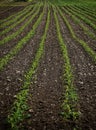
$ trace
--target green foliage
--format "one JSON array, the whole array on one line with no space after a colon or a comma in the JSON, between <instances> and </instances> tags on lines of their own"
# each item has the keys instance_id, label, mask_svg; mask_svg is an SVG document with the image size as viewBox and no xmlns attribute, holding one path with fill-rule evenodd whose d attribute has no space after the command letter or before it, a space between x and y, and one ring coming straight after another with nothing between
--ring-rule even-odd
<instances>
[{"instance_id":1,"label":"green foliage","mask_svg":"<svg viewBox=\"0 0 96 130\"><path fill-rule=\"evenodd\" d=\"M4 28L6 28L13 23L17 21L29 11L31 7L30 6L28 10L27 8L27 10L20 13L16 16L14 16L16 17L12 19L1 24L0 28L6 27Z\"/></svg>"},{"instance_id":2,"label":"green foliage","mask_svg":"<svg viewBox=\"0 0 96 130\"><path fill-rule=\"evenodd\" d=\"M90 15L90 13L84 11L79 9L79 8L75 6L71 6L71 9L77 13L78 13L87 19L91 20L91 22L96 22L96 19Z\"/></svg>"},{"instance_id":3,"label":"green foliage","mask_svg":"<svg viewBox=\"0 0 96 130\"><path fill-rule=\"evenodd\" d=\"M73 14L78 17L86 23L90 25L94 30L96 30L96 26L93 22L92 24L92 21L80 14L75 11L74 10L71 6L70 8L67 8L68 10L69 11Z\"/></svg>"},{"instance_id":4,"label":"green foliage","mask_svg":"<svg viewBox=\"0 0 96 130\"><path fill-rule=\"evenodd\" d=\"M28 5L27 7L26 7L21 11L20 11L17 13L13 14L10 16L4 19L0 20L0 23L8 22L9 20L14 19L14 17L19 15L26 11L29 7ZM32 5L31 4L31 6L32 6Z\"/></svg>"},{"instance_id":5,"label":"green foliage","mask_svg":"<svg viewBox=\"0 0 96 130\"><path fill-rule=\"evenodd\" d=\"M22 85L22 89L25 89L23 90L17 94L16 98L17 96L17 98L14 103L12 108L11 113L8 117L8 121L11 125L14 130L18 130L18 125L16 125L26 117L24 114L24 113L28 108L27 103L26 103L29 90L29 88L33 74L35 73L36 69L38 66L39 62L44 50L44 43L46 39L47 31L49 26L50 16L50 11L48 11L48 15L45 29L44 35L43 35L40 43L39 48L36 54L34 61L33 61L31 66L27 73L26 73L25 77L25 81L23 87Z\"/></svg>"},{"instance_id":6,"label":"green foliage","mask_svg":"<svg viewBox=\"0 0 96 130\"><path fill-rule=\"evenodd\" d=\"M22 22L31 15L32 15L33 12L34 12L34 8L33 11L32 11L31 12L32 7L29 7L28 11L26 11L26 14L25 12L24 17L19 20L17 20L11 25L0 33L0 35L4 35L5 34L11 30L15 27ZM30 11L30 12L29 13L29 11ZM9 22L10 24L10 21Z\"/></svg>"},{"instance_id":7,"label":"green foliage","mask_svg":"<svg viewBox=\"0 0 96 130\"><path fill-rule=\"evenodd\" d=\"M29 0L13 0L16 2L27 2Z\"/></svg>"},{"instance_id":8,"label":"green foliage","mask_svg":"<svg viewBox=\"0 0 96 130\"><path fill-rule=\"evenodd\" d=\"M81 11L86 14L92 17L93 18L96 18L96 13L94 11L90 12L90 10L87 10L86 7L78 6L75 5L75 7L78 11L78 8L80 12ZM96 19L93 19L95 20L96 20ZM73 5L73 7L74 7L74 6Z\"/></svg>"},{"instance_id":9,"label":"green foliage","mask_svg":"<svg viewBox=\"0 0 96 130\"><path fill-rule=\"evenodd\" d=\"M36 29L40 23L41 20L43 16L43 14L42 12L38 19L35 23L30 31L25 37L21 39L15 47L6 55L2 58L0 60L0 69L1 71L6 64L7 66L7 64L13 57L14 56L20 51L23 47L30 39L31 38L34 36ZM34 15L32 16L32 18L34 17L33 16L37 14L38 10L39 12L39 7L38 9ZM31 19L31 20L32 20L32 19Z\"/></svg>"},{"instance_id":10,"label":"green foliage","mask_svg":"<svg viewBox=\"0 0 96 130\"><path fill-rule=\"evenodd\" d=\"M26 117L27 116L23 113L27 110L28 110L28 107L26 102L27 100L28 91L30 90L27 89L25 90L23 90L17 94L16 99L14 103L12 108L11 113L12 114L8 115L8 122L10 123L13 130L18 130L18 125L16 125Z\"/></svg>"},{"instance_id":11,"label":"green foliage","mask_svg":"<svg viewBox=\"0 0 96 130\"><path fill-rule=\"evenodd\" d=\"M63 8L64 12L68 14L69 16L70 14L70 16L75 23L78 24L79 24L79 26L84 30L84 34L85 33L89 36L94 39L96 39L96 37L94 33L89 30L89 28L82 23L79 18L74 15L68 11L66 10L68 9Z\"/></svg>"},{"instance_id":12,"label":"green foliage","mask_svg":"<svg viewBox=\"0 0 96 130\"><path fill-rule=\"evenodd\" d=\"M66 5L73 5L77 4L78 6L78 4L82 5L86 5L90 6L90 4L93 8L93 5L95 9L96 5L96 0L90 0L92 1L88 0L49 0L50 2L51 3L55 5L63 6Z\"/></svg>"},{"instance_id":13,"label":"green foliage","mask_svg":"<svg viewBox=\"0 0 96 130\"><path fill-rule=\"evenodd\" d=\"M32 13L37 9L37 10L28 21L15 32L9 35L0 41L0 45L2 45L10 41L21 33L22 33L25 28L29 25L39 12L40 11L40 7L39 6L38 10L35 6L32 12L29 13Z\"/></svg>"},{"instance_id":14,"label":"green foliage","mask_svg":"<svg viewBox=\"0 0 96 130\"><path fill-rule=\"evenodd\" d=\"M89 57L90 55L95 62L96 62L96 53L88 46L86 42L85 42L81 39L77 38L77 37L74 32L70 24L67 19L63 14L61 10L58 8L58 9L60 13L60 15L61 15L69 30L73 38L79 43L80 43L85 50L89 55ZM78 13L78 15L79 15L79 14Z\"/></svg>"},{"instance_id":15,"label":"green foliage","mask_svg":"<svg viewBox=\"0 0 96 130\"><path fill-rule=\"evenodd\" d=\"M56 10L55 8L54 10L54 16L56 24L57 33L59 41L63 56L65 65L64 66L64 77L65 81L64 79L65 82L64 83L66 84L65 88L66 86L66 90L63 104L62 105L63 112L61 114L64 118L65 119L76 120L79 116L79 112L77 108L78 100L77 96L73 83L73 76L71 70L70 60L68 56L68 53L67 48L64 42L60 31L60 27L58 19L56 13L55 9Z\"/></svg>"}]
</instances>

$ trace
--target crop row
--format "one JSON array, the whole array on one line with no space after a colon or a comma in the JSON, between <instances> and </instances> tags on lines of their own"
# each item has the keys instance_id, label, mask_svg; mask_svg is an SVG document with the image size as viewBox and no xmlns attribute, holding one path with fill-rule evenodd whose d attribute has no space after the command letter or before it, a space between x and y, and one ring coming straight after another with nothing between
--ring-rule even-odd
<instances>
[{"instance_id":1,"label":"crop row","mask_svg":"<svg viewBox=\"0 0 96 130\"><path fill-rule=\"evenodd\" d=\"M34 74L38 66L42 55L44 51L44 43L46 39L47 31L49 27L50 17L50 11L48 11L47 21L46 24L44 33L41 39L41 41L39 45L39 49L38 49L36 54L35 57L35 58L32 62L31 66L25 76L24 84L23 84L22 88L23 90L18 93L16 97L16 99L11 110L11 112L9 116L8 117L8 121L11 125L12 128L17 130L18 128L17 124L21 121L26 117L24 114L24 112L28 109L27 100L28 96L29 88L31 81L32 77ZM44 14L44 11L43 12Z\"/></svg>"},{"instance_id":2,"label":"crop row","mask_svg":"<svg viewBox=\"0 0 96 130\"><path fill-rule=\"evenodd\" d=\"M94 18L94 17L90 15L90 13L84 11L75 6L71 6L71 10L72 9L78 13L93 21L94 22L96 22L96 18Z\"/></svg>"},{"instance_id":3,"label":"crop row","mask_svg":"<svg viewBox=\"0 0 96 130\"><path fill-rule=\"evenodd\" d=\"M9 35L0 41L0 45L2 45L10 41L20 34L21 33L22 33L25 28L29 25L30 25L30 24L32 21L36 16L39 12L40 10L40 6L35 13L36 8L35 7L31 13L35 12L29 20L15 32Z\"/></svg>"},{"instance_id":4,"label":"crop row","mask_svg":"<svg viewBox=\"0 0 96 130\"><path fill-rule=\"evenodd\" d=\"M63 8L64 12L70 16L74 22L80 26L84 31L87 35L94 39L96 39L96 37L94 33L90 31L88 27L83 24L80 20L81 19L77 17L68 11L67 9Z\"/></svg>"},{"instance_id":5,"label":"crop row","mask_svg":"<svg viewBox=\"0 0 96 130\"><path fill-rule=\"evenodd\" d=\"M13 49L6 55L2 58L0 60L0 69L1 71L6 64L7 66L7 64L13 57L14 56L18 53L29 40L33 37L38 26L43 16L44 12L42 12L39 17L35 23L31 28L32 28L27 34L27 35L18 42L14 48L13 46ZM38 13L40 9L40 7L39 7L30 20L31 21L28 21L29 24Z\"/></svg>"},{"instance_id":6,"label":"crop row","mask_svg":"<svg viewBox=\"0 0 96 130\"><path fill-rule=\"evenodd\" d=\"M29 8L31 6L27 7L29 6L26 7L22 10L17 13L13 14L10 16L4 19L0 20L0 25L2 23L3 24L8 22L8 21L13 19L19 15L20 15L24 12L26 12Z\"/></svg>"},{"instance_id":7,"label":"crop row","mask_svg":"<svg viewBox=\"0 0 96 130\"><path fill-rule=\"evenodd\" d=\"M94 30L96 30L96 26L93 22L92 24L92 21L87 18L86 18L82 15L78 13L75 11L74 11L68 7L66 7L67 10L73 14L78 17L82 20L87 24L91 26Z\"/></svg>"},{"instance_id":8,"label":"crop row","mask_svg":"<svg viewBox=\"0 0 96 130\"><path fill-rule=\"evenodd\" d=\"M15 22L16 22L21 18L28 13L30 12L28 11L30 11L32 7L30 7L25 11L24 11L18 15L16 16L15 17L15 18L5 22L1 24L0 28L8 28L9 26L10 25Z\"/></svg>"},{"instance_id":9,"label":"crop row","mask_svg":"<svg viewBox=\"0 0 96 130\"><path fill-rule=\"evenodd\" d=\"M4 11L0 10L0 15L3 14L8 11L14 8L15 7L10 7L6 9L4 9L2 10ZM0 8L1 8L1 7L0 6Z\"/></svg>"},{"instance_id":10,"label":"crop row","mask_svg":"<svg viewBox=\"0 0 96 130\"><path fill-rule=\"evenodd\" d=\"M92 8L86 5L87 6L81 6L84 8L94 14L96 14L96 12L95 8Z\"/></svg>"},{"instance_id":11,"label":"crop row","mask_svg":"<svg viewBox=\"0 0 96 130\"><path fill-rule=\"evenodd\" d=\"M95 18L96 18L96 13L92 11L91 12L88 8L87 10L86 7L78 6L74 6L76 7L85 13L86 13L91 16Z\"/></svg>"},{"instance_id":12,"label":"crop row","mask_svg":"<svg viewBox=\"0 0 96 130\"><path fill-rule=\"evenodd\" d=\"M76 36L75 32L74 32L72 27L65 16L64 16L62 12L58 7L59 11L59 12L63 19L70 32L71 36L72 34L73 39L75 39L79 44L80 42L80 44L89 55L89 57L90 55L95 62L96 62L96 53L90 48L86 42Z\"/></svg>"},{"instance_id":13,"label":"crop row","mask_svg":"<svg viewBox=\"0 0 96 130\"><path fill-rule=\"evenodd\" d=\"M64 102L63 100L62 109L63 109L62 113L61 113L65 120L69 119L74 120L76 120L79 116L79 112L77 108L78 100L78 96L77 96L75 88L73 84L73 73L72 75L70 60L68 54L67 48L61 33L60 28L60 27L57 15L56 14L56 9L54 9L54 16L56 24L57 34L58 38L62 53L64 61L64 67L63 72L64 70L64 74L63 78L66 80L64 80L65 82L63 83L67 84L65 86Z\"/></svg>"},{"instance_id":14,"label":"crop row","mask_svg":"<svg viewBox=\"0 0 96 130\"><path fill-rule=\"evenodd\" d=\"M11 30L19 24L26 20L27 18L28 20L28 17L32 15L32 14L36 9L36 5L31 12L31 10L30 10L26 13L28 14L23 15L25 16L19 20L11 25L0 33L0 35L4 35L5 34ZM30 12L29 13L29 11L30 11Z\"/></svg>"}]
</instances>

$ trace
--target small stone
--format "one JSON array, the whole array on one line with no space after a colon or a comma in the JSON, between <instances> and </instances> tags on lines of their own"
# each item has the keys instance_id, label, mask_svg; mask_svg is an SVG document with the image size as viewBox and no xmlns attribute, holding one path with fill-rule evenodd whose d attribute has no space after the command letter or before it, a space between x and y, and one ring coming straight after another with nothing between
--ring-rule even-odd
<instances>
[{"instance_id":1,"label":"small stone","mask_svg":"<svg viewBox=\"0 0 96 130\"><path fill-rule=\"evenodd\" d=\"M10 77L7 77L7 81L10 82L11 81Z\"/></svg>"},{"instance_id":2,"label":"small stone","mask_svg":"<svg viewBox=\"0 0 96 130\"><path fill-rule=\"evenodd\" d=\"M9 91L9 87L5 88L7 90L5 91Z\"/></svg>"},{"instance_id":3,"label":"small stone","mask_svg":"<svg viewBox=\"0 0 96 130\"><path fill-rule=\"evenodd\" d=\"M79 81L78 83L82 85L84 84L83 81Z\"/></svg>"},{"instance_id":4,"label":"small stone","mask_svg":"<svg viewBox=\"0 0 96 130\"><path fill-rule=\"evenodd\" d=\"M54 81L57 83L57 80Z\"/></svg>"},{"instance_id":5,"label":"small stone","mask_svg":"<svg viewBox=\"0 0 96 130\"><path fill-rule=\"evenodd\" d=\"M16 70L16 74L20 74L20 71Z\"/></svg>"},{"instance_id":6,"label":"small stone","mask_svg":"<svg viewBox=\"0 0 96 130\"><path fill-rule=\"evenodd\" d=\"M34 112L33 109L29 109L29 112L32 113Z\"/></svg>"},{"instance_id":7,"label":"small stone","mask_svg":"<svg viewBox=\"0 0 96 130\"><path fill-rule=\"evenodd\" d=\"M21 78L17 78L19 79L17 80L22 82L23 80Z\"/></svg>"},{"instance_id":8,"label":"small stone","mask_svg":"<svg viewBox=\"0 0 96 130\"><path fill-rule=\"evenodd\" d=\"M91 76L91 73L88 73L89 76Z\"/></svg>"},{"instance_id":9,"label":"small stone","mask_svg":"<svg viewBox=\"0 0 96 130\"><path fill-rule=\"evenodd\" d=\"M12 97L16 98L18 96L15 95Z\"/></svg>"},{"instance_id":10,"label":"small stone","mask_svg":"<svg viewBox=\"0 0 96 130\"><path fill-rule=\"evenodd\" d=\"M0 95L2 95L4 94L0 92Z\"/></svg>"},{"instance_id":11,"label":"small stone","mask_svg":"<svg viewBox=\"0 0 96 130\"><path fill-rule=\"evenodd\" d=\"M51 61L51 59L48 60Z\"/></svg>"}]
</instances>

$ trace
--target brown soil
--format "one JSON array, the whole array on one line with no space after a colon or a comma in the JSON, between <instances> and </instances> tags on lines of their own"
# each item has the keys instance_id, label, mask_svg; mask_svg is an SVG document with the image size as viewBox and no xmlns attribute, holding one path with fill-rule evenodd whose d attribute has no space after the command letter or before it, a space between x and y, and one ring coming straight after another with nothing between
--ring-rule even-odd
<instances>
[{"instance_id":1,"label":"brown soil","mask_svg":"<svg viewBox=\"0 0 96 130\"><path fill-rule=\"evenodd\" d=\"M25 8L22 6L18 7L14 7L10 8L6 11L0 13L0 19L2 19L7 18L7 17L20 11ZM6 10L6 8L9 8L5 6L6 7L2 7Z\"/></svg>"},{"instance_id":2,"label":"brown soil","mask_svg":"<svg viewBox=\"0 0 96 130\"><path fill-rule=\"evenodd\" d=\"M95 29L93 29L90 25L86 23L82 20L79 21L85 25L83 26L90 28L88 29L96 35L96 33ZM67 6L65 6L64 7L67 11ZM80 19L77 15L76 17Z\"/></svg>"},{"instance_id":3,"label":"brown soil","mask_svg":"<svg viewBox=\"0 0 96 130\"><path fill-rule=\"evenodd\" d=\"M25 129L30 130L34 129L35 130L56 130L64 128L62 127L64 126L60 116L61 109L60 111L61 104L61 100L63 92L63 86L61 78L62 78L62 73L63 61L62 56L59 45L56 35L56 29L55 29L53 16L51 13L50 27L47 34L47 38L45 43L44 54L41 61L36 74L37 76L37 80L35 80L33 84L30 87L30 95L28 103L30 107L29 113L30 111L31 116L32 117L27 120L25 120Z\"/></svg>"},{"instance_id":4,"label":"brown soil","mask_svg":"<svg viewBox=\"0 0 96 130\"><path fill-rule=\"evenodd\" d=\"M27 71L30 66L30 63L31 65L33 58L34 60L34 56L39 46L38 41L40 41L42 34L43 34L46 20L46 11L44 17L45 18L43 18L41 23L37 29L39 31L36 31L36 35L29 41L27 45L24 46L22 50L18 53L18 55L13 58L8 65L8 67L7 65L1 73L0 71L0 100L1 98L0 103L0 128L2 128L2 130L8 129L7 128L7 127L5 128L4 124L7 116L12 104L15 98L14 94L15 95L19 92L23 83L23 80L25 72Z\"/></svg>"},{"instance_id":5,"label":"brown soil","mask_svg":"<svg viewBox=\"0 0 96 130\"><path fill-rule=\"evenodd\" d=\"M72 27L73 30L78 38L84 40L86 43L87 44L95 51L96 51L96 39L93 39L86 34L85 34L83 29L78 25L80 24L77 24L73 21L71 17L67 15L65 15L68 20L68 21Z\"/></svg>"},{"instance_id":6,"label":"brown soil","mask_svg":"<svg viewBox=\"0 0 96 130\"><path fill-rule=\"evenodd\" d=\"M19 28L23 26L30 18L31 17L33 16L30 16L27 18L22 22L9 31L6 33L0 36L0 40L2 40L8 36L19 30ZM0 31L3 31L7 29L7 28L11 28L9 27L15 23L12 23L8 25L0 28ZM22 19L27 13L25 14L18 19L16 20L18 21ZM29 10L32 11L32 10L33 9ZM14 20L14 18L11 19ZM16 22L16 21L15 20L15 22ZM2 24L2 23L1 22L1 24ZM26 29L25 28L25 30L26 30Z\"/></svg>"},{"instance_id":7,"label":"brown soil","mask_svg":"<svg viewBox=\"0 0 96 130\"><path fill-rule=\"evenodd\" d=\"M0 14L1 14L11 9L12 8L14 7L11 7L7 6L6 8L1 6L0 7Z\"/></svg>"},{"instance_id":8,"label":"brown soil","mask_svg":"<svg viewBox=\"0 0 96 130\"><path fill-rule=\"evenodd\" d=\"M69 31L66 26L62 19L59 17L61 28L61 29L65 42L68 49L70 59L73 70L74 78L75 78L74 83L76 87L79 97L79 101L81 114L81 118L79 124L78 123L80 129L85 130L95 130L96 126L96 94L96 66L91 59L85 52L83 48L74 40L72 38L69 32Z\"/></svg>"},{"instance_id":9,"label":"brown soil","mask_svg":"<svg viewBox=\"0 0 96 130\"><path fill-rule=\"evenodd\" d=\"M53 11L51 8L51 18L44 49L44 53L42 57L38 67L36 73L33 78L30 87L30 91L28 99L28 104L30 108L27 112L32 116L21 122L20 127L22 124L24 130L72 130L77 124L77 130L96 130L96 65L78 42L73 39L67 27L63 21L59 14L58 15L61 31L63 37L66 45L68 49L68 52L71 64L74 77L74 86L76 86L77 93L79 98L79 102L81 114L80 120L75 124L72 122L67 122L62 118L60 114L62 111L61 106L65 90L63 81L62 77L63 75L63 71L64 59L62 58L62 54L57 37L55 21L54 20ZM0 73L0 130L7 130L11 127L7 124L6 120L14 101L17 93L20 91L24 81L24 75L30 67L37 51L41 40L42 35L43 35L46 22L47 14L48 11L46 10L42 21L37 29L34 37L30 39L30 40L12 60L8 64ZM5 45L0 47L1 51L0 55L4 57L4 53L6 54L17 44L20 39L24 37L33 25L39 16L41 14L39 13L30 25L25 29L23 33L21 33L19 37L17 37ZM69 16L68 19L74 30L79 37L87 42L86 34L82 35L83 32L80 27L74 24L74 23ZM16 31L14 29L12 32ZM41 9L40 13L43 10ZM22 23L21 27L24 24ZM10 13L9 15L11 15L11 11Z\"/></svg>"},{"instance_id":10,"label":"brown soil","mask_svg":"<svg viewBox=\"0 0 96 130\"><path fill-rule=\"evenodd\" d=\"M0 57L2 57L6 55L7 53L8 55L8 53L20 40L27 35L27 34L32 28L32 27L38 18L38 17L42 11L42 9L41 9L38 14L32 21L23 31L22 33L15 37L10 41L6 43L5 44L0 46L1 51L0 52ZM13 31L14 29L14 33L18 28L19 30L19 26L17 27L15 27L12 31L12 32L10 30L9 35L11 35L11 34ZM30 17L32 17L31 15L29 18L25 20L26 21L22 21L24 22L20 24L20 27L23 26L24 23L29 19L30 19ZM9 33L5 34L5 38L6 36L6 35ZM33 12L33 14L34 14L34 13ZM3 37L4 39L4 36Z\"/></svg>"}]
</instances>

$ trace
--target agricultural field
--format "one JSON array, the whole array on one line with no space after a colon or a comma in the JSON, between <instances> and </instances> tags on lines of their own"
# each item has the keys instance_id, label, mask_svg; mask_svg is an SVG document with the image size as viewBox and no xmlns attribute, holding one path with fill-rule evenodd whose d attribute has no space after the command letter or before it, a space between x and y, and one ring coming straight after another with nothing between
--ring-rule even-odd
<instances>
[{"instance_id":1,"label":"agricultural field","mask_svg":"<svg viewBox=\"0 0 96 130\"><path fill-rule=\"evenodd\" d=\"M26 2L21 4L12 2L13 3L1 4L0 7L0 130L96 130L96 3L87 2L84 4L80 2L65 2L57 3L53 0L52 2L48 1L40 1Z\"/></svg>"}]
</instances>

